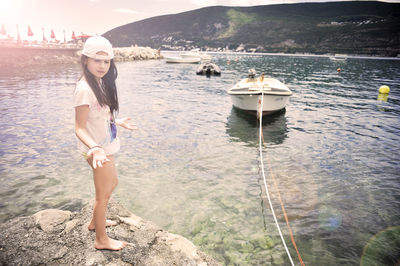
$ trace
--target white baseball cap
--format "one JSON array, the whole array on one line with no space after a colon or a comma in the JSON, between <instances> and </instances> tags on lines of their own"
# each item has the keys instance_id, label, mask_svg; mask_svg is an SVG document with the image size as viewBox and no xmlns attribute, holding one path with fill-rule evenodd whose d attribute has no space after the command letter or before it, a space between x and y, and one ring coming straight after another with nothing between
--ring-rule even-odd
<instances>
[{"instance_id":1,"label":"white baseball cap","mask_svg":"<svg viewBox=\"0 0 400 266\"><path fill-rule=\"evenodd\" d=\"M85 43L82 53L82 54L94 59L105 60L109 60L113 58L114 56L112 46L110 42L105 38L101 36L95 36L88 38ZM103 52L107 54L107 55L96 54L100 52Z\"/></svg>"}]
</instances>

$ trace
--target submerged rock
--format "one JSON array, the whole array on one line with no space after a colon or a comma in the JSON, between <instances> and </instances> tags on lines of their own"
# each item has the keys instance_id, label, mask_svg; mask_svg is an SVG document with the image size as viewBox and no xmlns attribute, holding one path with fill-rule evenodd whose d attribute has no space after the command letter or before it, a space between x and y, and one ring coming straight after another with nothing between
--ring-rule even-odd
<instances>
[{"instance_id":1,"label":"submerged rock","mask_svg":"<svg viewBox=\"0 0 400 266\"><path fill-rule=\"evenodd\" d=\"M131 243L121 251L95 250L94 245L95 233L87 229L92 214L92 204L88 204L79 212L75 213L53 209L40 211L32 216L15 218L0 225L0 265L7 265L144 265L219 265L214 259L197 249L192 242L181 236L169 233L151 222L134 215L117 203L111 201L106 218L119 222L117 226L107 227L107 232L110 237Z\"/></svg>"}]
</instances>

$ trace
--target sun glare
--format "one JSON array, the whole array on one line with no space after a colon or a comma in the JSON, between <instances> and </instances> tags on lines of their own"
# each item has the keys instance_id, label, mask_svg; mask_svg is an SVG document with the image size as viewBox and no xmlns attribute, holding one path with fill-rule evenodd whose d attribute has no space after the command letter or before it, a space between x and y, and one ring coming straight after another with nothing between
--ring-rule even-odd
<instances>
[{"instance_id":1,"label":"sun glare","mask_svg":"<svg viewBox=\"0 0 400 266\"><path fill-rule=\"evenodd\" d=\"M0 19L4 18L2 17L7 15L12 11L13 7L13 0L0 0Z\"/></svg>"}]
</instances>

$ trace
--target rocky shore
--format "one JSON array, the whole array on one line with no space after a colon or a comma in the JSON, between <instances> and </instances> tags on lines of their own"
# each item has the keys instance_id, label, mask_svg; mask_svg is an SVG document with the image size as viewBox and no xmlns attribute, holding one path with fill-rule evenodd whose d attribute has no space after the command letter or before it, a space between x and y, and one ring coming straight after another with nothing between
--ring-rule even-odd
<instances>
[{"instance_id":1,"label":"rocky shore","mask_svg":"<svg viewBox=\"0 0 400 266\"><path fill-rule=\"evenodd\" d=\"M41 211L29 217L21 217L12 219L0 225L0 265L117 265L183 265L210 266L219 265L214 259L197 249L192 242L181 236L170 233L160 228L151 222L145 220L133 214L116 202L110 202L108 210L107 218L118 222L117 226L107 228L108 235L113 238L131 243L121 251L95 250L94 245L95 232L89 231L87 227L91 218L92 204L88 204L79 212L74 212L51 209Z\"/></svg>"},{"instance_id":2,"label":"rocky shore","mask_svg":"<svg viewBox=\"0 0 400 266\"><path fill-rule=\"evenodd\" d=\"M38 65L59 64L64 64L79 63L80 60L81 48L57 48L51 47L11 46L0 46L0 69L19 67L26 67ZM116 62L141 60L160 59L162 58L158 50L147 47L133 46L129 47L114 48L115 58L114 58Z\"/></svg>"},{"instance_id":3,"label":"rocky shore","mask_svg":"<svg viewBox=\"0 0 400 266\"><path fill-rule=\"evenodd\" d=\"M162 57L159 50L153 49L149 47L130 46L132 47L128 47L114 48L114 56L115 54L114 60L117 62L126 61L147 60L157 59L161 59Z\"/></svg>"}]
</instances>

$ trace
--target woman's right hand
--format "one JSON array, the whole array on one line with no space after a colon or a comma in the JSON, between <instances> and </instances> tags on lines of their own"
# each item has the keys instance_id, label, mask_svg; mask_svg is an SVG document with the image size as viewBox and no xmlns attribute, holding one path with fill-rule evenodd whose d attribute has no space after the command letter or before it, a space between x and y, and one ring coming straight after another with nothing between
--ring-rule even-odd
<instances>
[{"instance_id":1,"label":"woman's right hand","mask_svg":"<svg viewBox=\"0 0 400 266\"><path fill-rule=\"evenodd\" d=\"M110 161L107 157L103 148L99 147L95 147L95 148L90 149L87 154L88 157L93 156L92 163L94 169L98 168L97 167L97 166L102 167L106 162Z\"/></svg>"}]
</instances>

